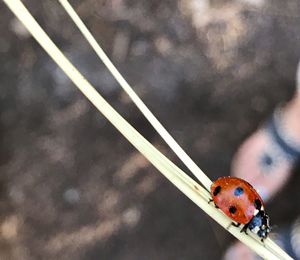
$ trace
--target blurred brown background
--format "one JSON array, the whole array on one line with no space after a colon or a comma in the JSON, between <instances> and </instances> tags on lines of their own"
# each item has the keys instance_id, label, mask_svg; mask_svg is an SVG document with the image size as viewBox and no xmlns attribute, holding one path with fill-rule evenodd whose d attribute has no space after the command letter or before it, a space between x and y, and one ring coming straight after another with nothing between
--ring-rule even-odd
<instances>
[{"instance_id":1,"label":"blurred brown background","mask_svg":"<svg viewBox=\"0 0 300 260\"><path fill-rule=\"evenodd\" d=\"M112 259L117 260L146 259L220 259L232 238L175 188L131 146L81 94L20 24L2 2L0 8L0 172L0 259ZM289 99L294 91L296 66L300 55L300 2L275 0L179 0L175 1L141 0L72 0L72 4L121 72L154 113L194 160L212 179L229 174L231 158L241 142L268 117L276 105ZM182 165L133 105L94 54L58 3L52 0L26 0L25 4L56 43L110 103L145 136L178 164ZM289 223L300 213L298 186L300 179L295 175L286 188L268 206L273 225L279 228Z\"/></svg>"}]
</instances>

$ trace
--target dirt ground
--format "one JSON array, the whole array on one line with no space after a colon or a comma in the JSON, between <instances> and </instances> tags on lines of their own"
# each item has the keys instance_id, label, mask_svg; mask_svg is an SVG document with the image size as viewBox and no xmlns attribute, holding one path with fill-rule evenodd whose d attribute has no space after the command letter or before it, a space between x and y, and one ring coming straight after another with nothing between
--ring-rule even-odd
<instances>
[{"instance_id":1,"label":"dirt ground","mask_svg":"<svg viewBox=\"0 0 300 260\"><path fill-rule=\"evenodd\" d=\"M133 148L81 94L47 55L22 27L2 2L0 8L0 173L0 259L61 259L166 260L220 259L233 238L219 227L170 183ZM153 1L141 0L72 0L71 3L116 65L153 112L200 167L211 179L230 174L230 163L234 153L243 140L259 126L279 103L287 101L292 95L295 88L295 73L300 54L300 1L262 0L179 0ZM130 101L94 54L58 3L52 0L26 0L25 4L56 43L107 100L147 138L181 167L186 170ZM267 206L275 231L292 222L300 213L299 175L295 174L286 187Z\"/></svg>"}]
</instances>

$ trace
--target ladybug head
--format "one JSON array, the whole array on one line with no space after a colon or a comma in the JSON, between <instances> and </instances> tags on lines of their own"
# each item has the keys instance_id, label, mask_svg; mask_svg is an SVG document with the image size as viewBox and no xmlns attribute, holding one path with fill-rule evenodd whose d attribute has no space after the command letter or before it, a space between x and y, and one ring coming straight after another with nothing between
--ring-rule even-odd
<instances>
[{"instance_id":1,"label":"ladybug head","mask_svg":"<svg viewBox=\"0 0 300 260\"><path fill-rule=\"evenodd\" d=\"M269 221L269 217L268 216L264 211L265 210L259 210L255 216L254 214L254 216L249 223L249 226L248 226L250 230L258 235L262 240L266 238L267 238L268 235L270 231Z\"/></svg>"}]
</instances>

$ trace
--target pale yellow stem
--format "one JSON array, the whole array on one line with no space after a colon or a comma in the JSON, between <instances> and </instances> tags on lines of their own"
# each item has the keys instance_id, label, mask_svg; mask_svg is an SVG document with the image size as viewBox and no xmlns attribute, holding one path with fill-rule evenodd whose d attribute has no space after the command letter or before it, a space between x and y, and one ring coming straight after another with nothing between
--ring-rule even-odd
<instances>
[{"instance_id":1,"label":"pale yellow stem","mask_svg":"<svg viewBox=\"0 0 300 260\"><path fill-rule=\"evenodd\" d=\"M116 68L105 53L101 47L90 32L67 0L58 0L62 5L66 11L70 16L78 28L82 33L86 39L90 44L100 59L106 66L111 73L115 78L120 85L129 96L143 114L154 128L160 135L163 139L180 159L186 166L203 185L209 191L212 182L207 176L196 164L178 144L175 140L153 114L135 92Z\"/></svg>"}]
</instances>

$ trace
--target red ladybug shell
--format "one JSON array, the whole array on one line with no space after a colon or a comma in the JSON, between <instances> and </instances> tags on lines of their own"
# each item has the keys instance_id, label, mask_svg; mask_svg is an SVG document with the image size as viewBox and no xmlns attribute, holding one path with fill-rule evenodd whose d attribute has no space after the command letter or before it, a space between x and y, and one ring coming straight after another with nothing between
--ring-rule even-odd
<instances>
[{"instance_id":1,"label":"red ladybug shell","mask_svg":"<svg viewBox=\"0 0 300 260\"><path fill-rule=\"evenodd\" d=\"M216 206L220 208L226 215L236 222L241 224L245 224L249 223L254 216L258 210L263 210L263 202L261 198L255 189L247 182L239 178L233 177L219 177L211 186L211 192L212 198Z\"/></svg>"}]
</instances>

